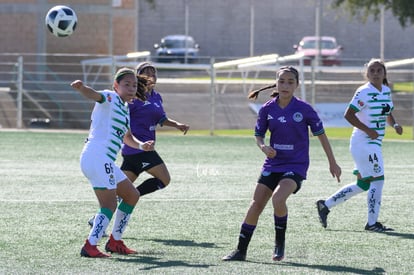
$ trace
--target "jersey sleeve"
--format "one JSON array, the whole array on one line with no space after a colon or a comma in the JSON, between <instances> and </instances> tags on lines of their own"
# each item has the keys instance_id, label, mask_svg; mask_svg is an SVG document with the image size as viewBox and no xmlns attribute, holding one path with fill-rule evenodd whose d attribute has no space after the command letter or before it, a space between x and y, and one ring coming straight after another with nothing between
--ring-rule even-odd
<instances>
[{"instance_id":1,"label":"jersey sleeve","mask_svg":"<svg viewBox=\"0 0 414 275\"><path fill-rule=\"evenodd\" d=\"M362 90L358 89L355 93L349 104L349 107L357 112L361 111L367 104L367 97L366 93Z\"/></svg>"},{"instance_id":2,"label":"jersey sleeve","mask_svg":"<svg viewBox=\"0 0 414 275\"><path fill-rule=\"evenodd\" d=\"M307 124L308 124L313 135L316 136L320 135L324 133L325 133L324 126L323 128L323 123L316 111L310 106L308 107L307 116Z\"/></svg>"},{"instance_id":3,"label":"jersey sleeve","mask_svg":"<svg viewBox=\"0 0 414 275\"><path fill-rule=\"evenodd\" d=\"M264 139L267 130L268 128L268 109L264 106L262 106L259 111L258 114L258 116L255 127L255 136L263 137Z\"/></svg>"}]
</instances>

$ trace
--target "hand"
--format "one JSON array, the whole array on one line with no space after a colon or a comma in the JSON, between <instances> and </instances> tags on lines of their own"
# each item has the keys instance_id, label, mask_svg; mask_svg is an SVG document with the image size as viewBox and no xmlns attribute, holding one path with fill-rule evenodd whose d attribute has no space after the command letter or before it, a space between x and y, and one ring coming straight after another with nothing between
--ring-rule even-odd
<instances>
[{"instance_id":1,"label":"hand","mask_svg":"<svg viewBox=\"0 0 414 275\"><path fill-rule=\"evenodd\" d=\"M366 132L369 137L373 140L377 139L379 136L378 132L372 129L368 129Z\"/></svg>"},{"instance_id":2,"label":"hand","mask_svg":"<svg viewBox=\"0 0 414 275\"><path fill-rule=\"evenodd\" d=\"M260 147L263 153L265 153L265 154L268 158L272 158L276 157L277 153L277 151L273 148L269 146L263 145Z\"/></svg>"},{"instance_id":3,"label":"hand","mask_svg":"<svg viewBox=\"0 0 414 275\"><path fill-rule=\"evenodd\" d=\"M398 123L394 128L396 132L398 135L402 135L403 131L402 125L401 127Z\"/></svg>"},{"instance_id":4,"label":"hand","mask_svg":"<svg viewBox=\"0 0 414 275\"><path fill-rule=\"evenodd\" d=\"M178 130L182 131L184 135L186 134L189 129L189 126L184 124L178 123L176 127Z\"/></svg>"},{"instance_id":5,"label":"hand","mask_svg":"<svg viewBox=\"0 0 414 275\"><path fill-rule=\"evenodd\" d=\"M75 90L80 90L84 85L82 81L80 80L76 80L74 81L70 84L72 88L77 89Z\"/></svg>"},{"instance_id":6,"label":"hand","mask_svg":"<svg viewBox=\"0 0 414 275\"><path fill-rule=\"evenodd\" d=\"M334 163L335 164L330 165L330 171L332 175L332 176L337 178L337 182L339 183L340 182L341 170L340 166L338 164Z\"/></svg>"},{"instance_id":7,"label":"hand","mask_svg":"<svg viewBox=\"0 0 414 275\"><path fill-rule=\"evenodd\" d=\"M141 150L146 151L154 151L155 142L152 140L148 141L147 141L143 143L139 146Z\"/></svg>"}]
</instances>

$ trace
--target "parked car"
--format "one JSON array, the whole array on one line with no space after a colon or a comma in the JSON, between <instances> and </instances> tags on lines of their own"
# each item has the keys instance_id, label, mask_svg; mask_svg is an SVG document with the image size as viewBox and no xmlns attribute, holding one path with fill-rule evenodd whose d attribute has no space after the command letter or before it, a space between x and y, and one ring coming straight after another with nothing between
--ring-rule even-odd
<instances>
[{"instance_id":1,"label":"parked car","mask_svg":"<svg viewBox=\"0 0 414 275\"><path fill-rule=\"evenodd\" d=\"M341 64L340 56L342 52L343 48L342 46L338 45L335 37L327 36L321 36L320 39L321 59L321 64L325 66L332 66ZM314 59L317 54L318 50L316 47L318 37L314 36L306 36L301 39L298 45L293 45L293 48L296 50L295 53L303 53L305 57L304 62L305 65L310 65L312 59Z\"/></svg>"},{"instance_id":2,"label":"parked car","mask_svg":"<svg viewBox=\"0 0 414 275\"><path fill-rule=\"evenodd\" d=\"M154 48L156 49L155 56L156 62L172 62L177 61L183 63L190 63L195 62L199 54L199 45L195 41L193 37L184 35L170 35L163 37L159 43L154 44Z\"/></svg>"}]
</instances>

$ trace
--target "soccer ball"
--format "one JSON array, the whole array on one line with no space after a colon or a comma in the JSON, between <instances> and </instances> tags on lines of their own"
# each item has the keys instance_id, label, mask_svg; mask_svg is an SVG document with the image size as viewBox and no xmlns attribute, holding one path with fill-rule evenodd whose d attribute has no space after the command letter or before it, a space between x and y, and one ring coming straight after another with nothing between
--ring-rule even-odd
<instances>
[{"instance_id":1,"label":"soccer ball","mask_svg":"<svg viewBox=\"0 0 414 275\"><path fill-rule=\"evenodd\" d=\"M71 35L75 29L77 24L77 17L75 12L68 6L59 5L51 8L46 15L45 20L46 25L50 32L54 35L58 37L65 37Z\"/></svg>"}]
</instances>

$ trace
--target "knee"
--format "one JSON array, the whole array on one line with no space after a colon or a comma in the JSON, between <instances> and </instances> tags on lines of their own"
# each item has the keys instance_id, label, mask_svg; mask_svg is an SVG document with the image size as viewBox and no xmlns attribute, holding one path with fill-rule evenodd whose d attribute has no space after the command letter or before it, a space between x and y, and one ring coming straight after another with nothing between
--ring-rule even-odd
<instances>
[{"instance_id":1,"label":"knee","mask_svg":"<svg viewBox=\"0 0 414 275\"><path fill-rule=\"evenodd\" d=\"M266 204L262 202L255 200L254 200L251 202L250 209L253 211L260 214L263 210L264 209Z\"/></svg>"},{"instance_id":2,"label":"knee","mask_svg":"<svg viewBox=\"0 0 414 275\"><path fill-rule=\"evenodd\" d=\"M169 173L167 176L166 176L162 179L160 179L166 188L167 184L168 186L171 180Z\"/></svg>"},{"instance_id":3,"label":"knee","mask_svg":"<svg viewBox=\"0 0 414 275\"><path fill-rule=\"evenodd\" d=\"M139 191L135 188L133 188L128 194L128 195L121 199L124 201L124 202L132 206L135 206L139 200L140 196L140 195Z\"/></svg>"},{"instance_id":4,"label":"knee","mask_svg":"<svg viewBox=\"0 0 414 275\"><path fill-rule=\"evenodd\" d=\"M164 186L165 187L170 184L171 179L170 175L167 170L166 172L161 175L157 176L156 178L161 181L161 182Z\"/></svg>"}]
</instances>

